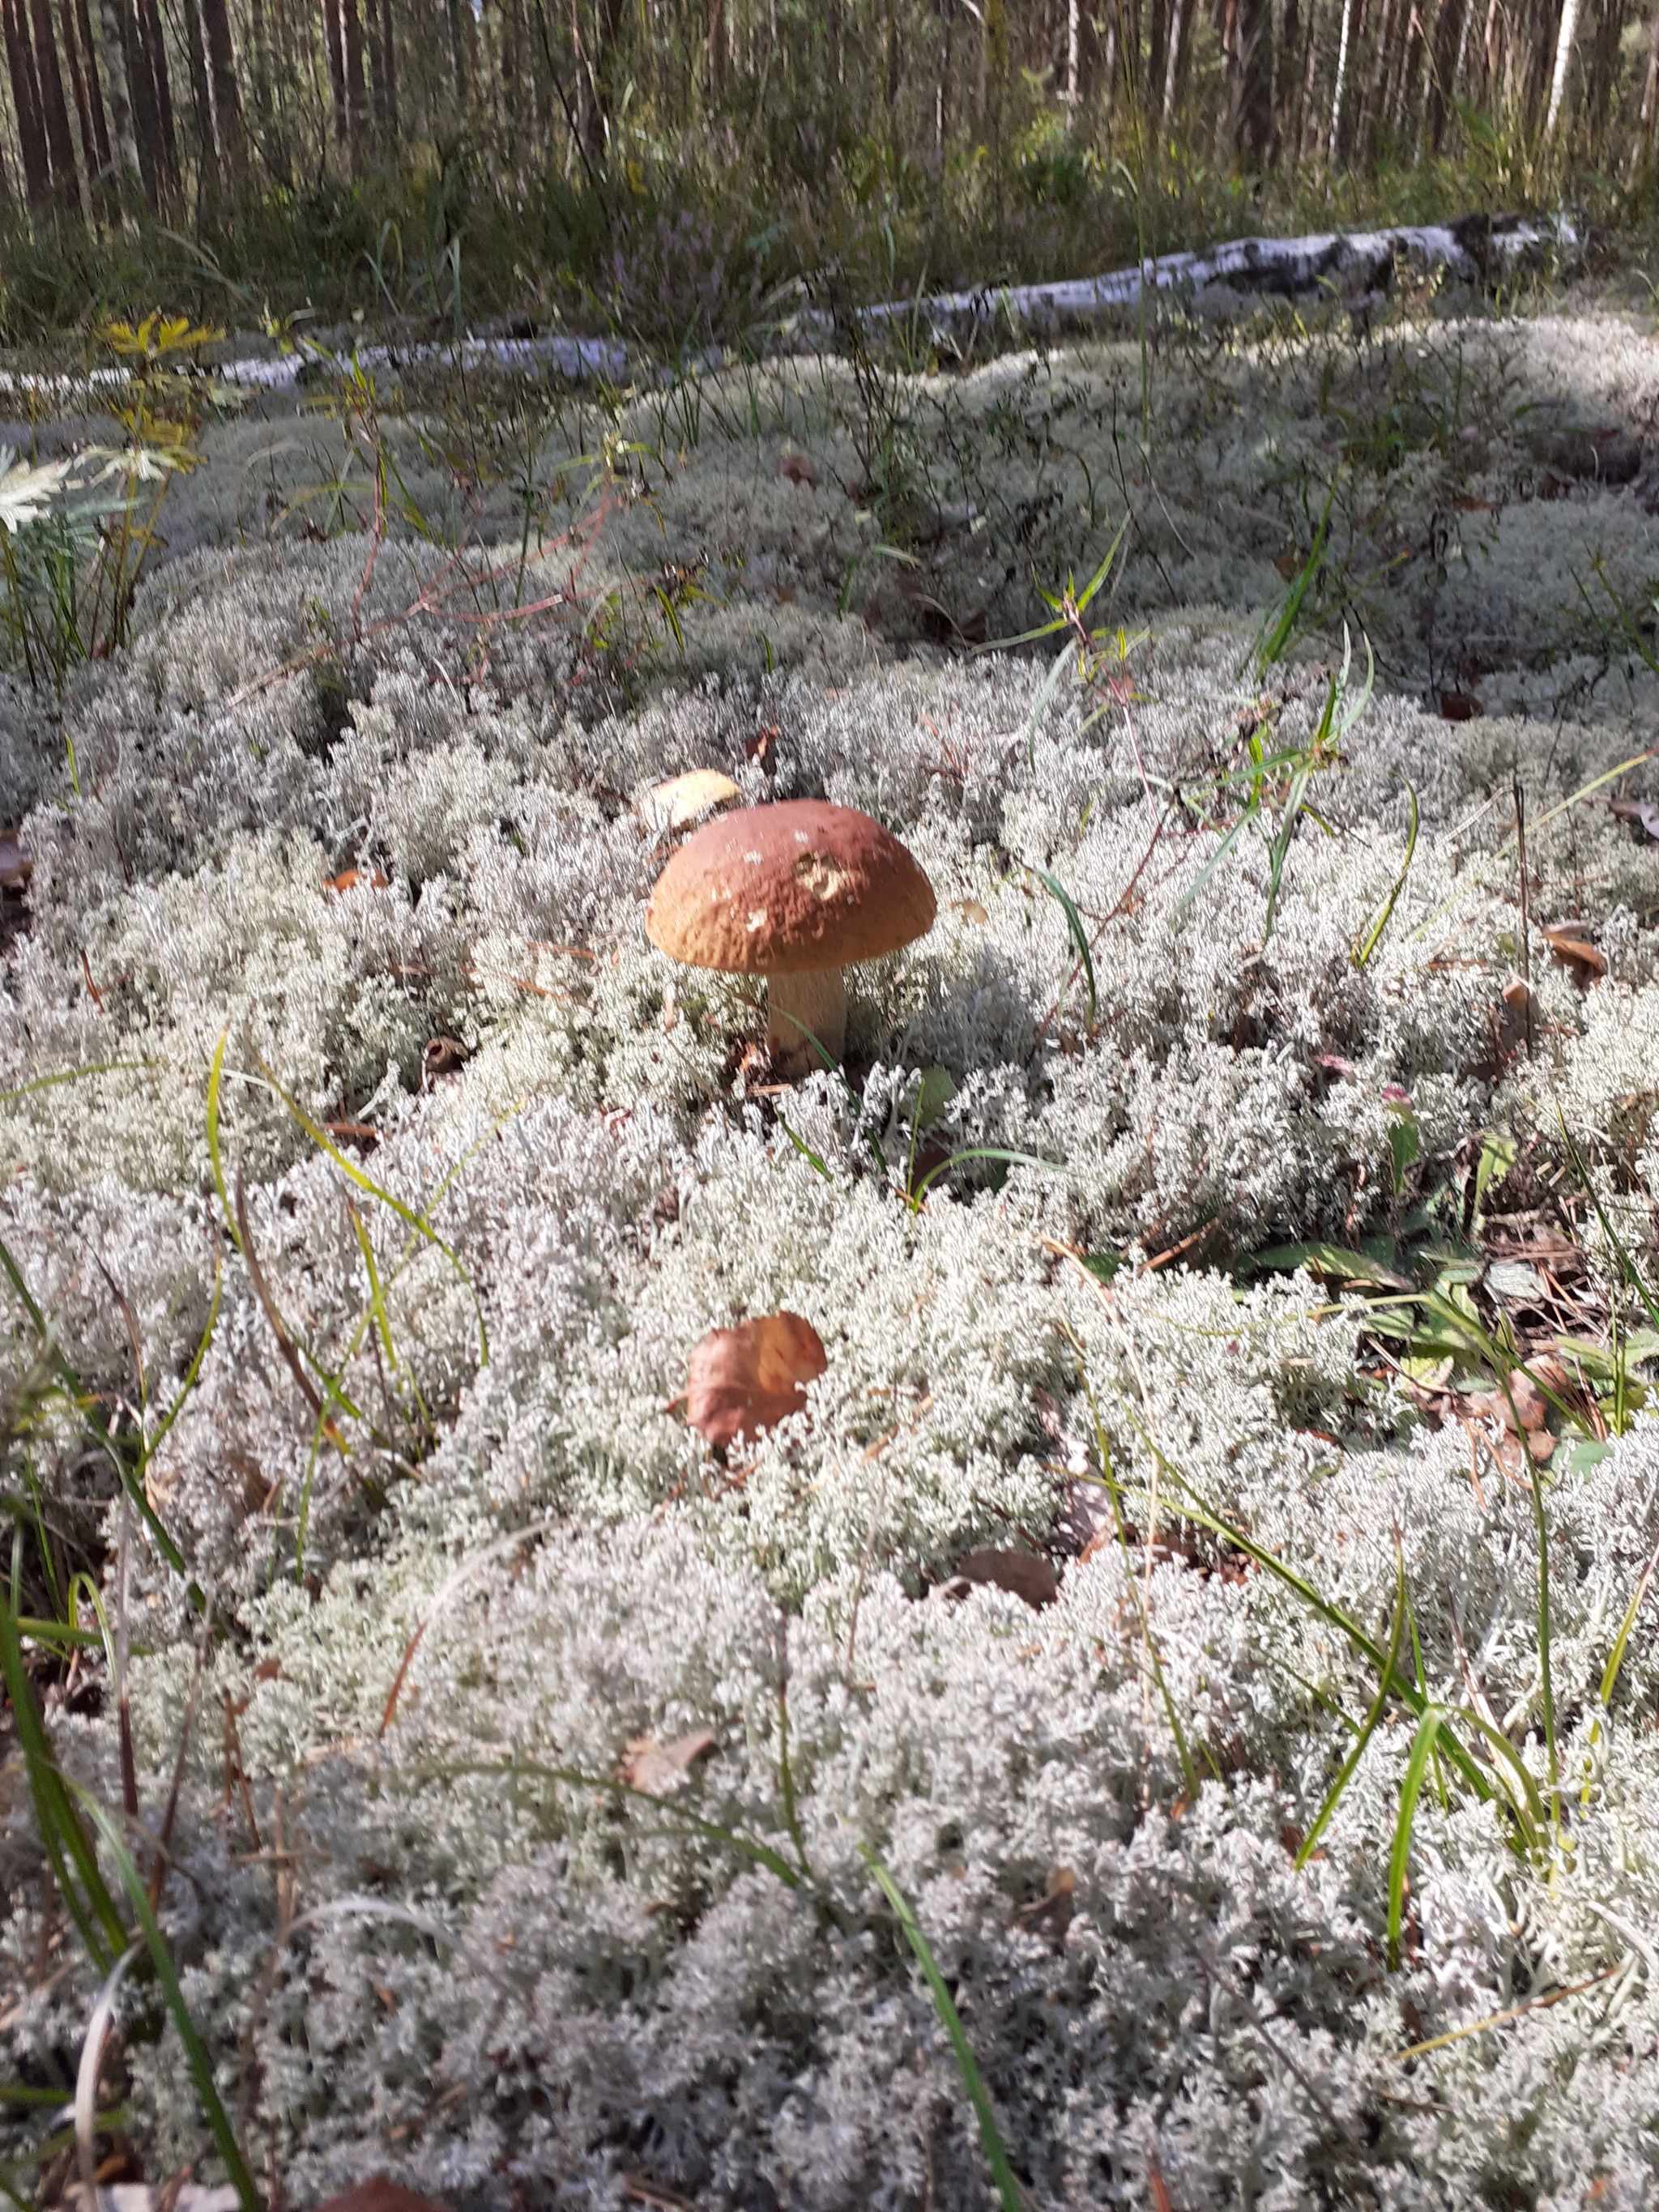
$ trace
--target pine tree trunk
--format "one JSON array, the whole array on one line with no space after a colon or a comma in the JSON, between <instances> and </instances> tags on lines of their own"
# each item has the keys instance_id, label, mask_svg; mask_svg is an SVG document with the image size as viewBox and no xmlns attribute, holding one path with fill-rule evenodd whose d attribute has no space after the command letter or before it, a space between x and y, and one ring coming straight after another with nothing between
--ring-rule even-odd
<instances>
[{"instance_id":1,"label":"pine tree trunk","mask_svg":"<svg viewBox=\"0 0 1659 2212\"><path fill-rule=\"evenodd\" d=\"M337 0L323 0L325 40L331 97L332 136L337 148L349 152L349 110L346 90L343 46Z\"/></svg>"},{"instance_id":2,"label":"pine tree trunk","mask_svg":"<svg viewBox=\"0 0 1659 2212\"><path fill-rule=\"evenodd\" d=\"M134 185L143 189L140 156L135 131L131 85L119 0L99 0L97 15L88 21L88 49L95 54L107 98L111 149L118 196L125 205Z\"/></svg>"},{"instance_id":3,"label":"pine tree trunk","mask_svg":"<svg viewBox=\"0 0 1659 2212\"><path fill-rule=\"evenodd\" d=\"M96 199L107 204L112 163L107 124L99 79L87 0L60 0L64 21L64 46L70 65L86 173Z\"/></svg>"},{"instance_id":4,"label":"pine tree trunk","mask_svg":"<svg viewBox=\"0 0 1659 2212\"><path fill-rule=\"evenodd\" d=\"M154 100L161 198L165 201L172 198L179 179L176 120L166 46L157 0L131 0L136 10Z\"/></svg>"},{"instance_id":5,"label":"pine tree trunk","mask_svg":"<svg viewBox=\"0 0 1659 2212\"><path fill-rule=\"evenodd\" d=\"M3 19L4 35L27 198L32 210L45 209L52 197L51 161L45 133L39 88L27 20L21 0L0 0L0 18Z\"/></svg>"},{"instance_id":6,"label":"pine tree trunk","mask_svg":"<svg viewBox=\"0 0 1659 2212\"><path fill-rule=\"evenodd\" d=\"M53 196L59 206L76 214L82 212L82 195L49 0L33 0L35 61L42 118L51 165Z\"/></svg>"},{"instance_id":7,"label":"pine tree trunk","mask_svg":"<svg viewBox=\"0 0 1659 2212\"><path fill-rule=\"evenodd\" d=\"M1233 146L1242 167L1259 171L1267 161L1273 133L1273 25L1271 0L1237 0L1233 33L1231 105Z\"/></svg>"},{"instance_id":8,"label":"pine tree trunk","mask_svg":"<svg viewBox=\"0 0 1659 2212\"><path fill-rule=\"evenodd\" d=\"M1437 155L1443 144L1445 128L1455 96L1455 77L1458 58L1462 50L1470 0L1441 0L1435 26L1425 122L1425 136L1430 152Z\"/></svg>"},{"instance_id":9,"label":"pine tree trunk","mask_svg":"<svg viewBox=\"0 0 1659 2212\"><path fill-rule=\"evenodd\" d=\"M242 105L227 0L200 0L214 119L222 184L232 192L240 181L244 163L244 123Z\"/></svg>"},{"instance_id":10,"label":"pine tree trunk","mask_svg":"<svg viewBox=\"0 0 1659 2212\"><path fill-rule=\"evenodd\" d=\"M1637 174L1650 157L1654 140L1656 119L1659 119L1659 0L1656 0L1649 40L1649 49L1637 131L1633 138L1629 166L1632 176Z\"/></svg>"},{"instance_id":11,"label":"pine tree trunk","mask_svg":"<svg viewBox=\"0 0 1659 2212\"><path fill-rule=\"evenodd\" d=\"M357 0L337 0L347 111L347 129L354 167L361 166L368 122L368 100L362 20Z\"/></svg>"},{"instance_id":12,"label":"pine tree trunk","mask_svg":"<svg viewBox=\"0 0 1659 2212\"><path fill-rule=\"evenodd\" d=\"M197 217L199 223L207 211L219 204L222 165L198 0L182 0L185 57L189 75L196 135L197 162Z\"/></svg>"}]
</instances>

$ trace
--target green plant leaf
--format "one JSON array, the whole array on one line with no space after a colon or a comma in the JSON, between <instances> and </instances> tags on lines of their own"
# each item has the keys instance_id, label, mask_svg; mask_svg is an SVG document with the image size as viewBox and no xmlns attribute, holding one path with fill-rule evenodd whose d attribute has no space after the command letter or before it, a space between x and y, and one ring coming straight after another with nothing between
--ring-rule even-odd
<instances>
[{"instance_id":1,"label":"green plant leaf","mask_svg":"<svg viewBox=\"0 0 1659 2212\"><path fill-rule=\"evenodd\" d=\"M1086 983L1090 1024L1097 1020L1097 1006L1096 980L1091 947L1079 913L1070 894L1054 875L1035 866L1029 870L1061 906Z\"/></svg>"},{"instance_id":2,"label":"green plant leaf","mask_svg":"<svg viewBox=\"0 0 1659 2212\"><path fill-rule=\"evenodd\" d=\"M1389 1862L1387 1922L1387 1939L1389 1970L1398 1969L1407 1874L1416 1808L1432 1754L1446 1717L1443 1708L1431 1705L1423 1712L1413 1739L1402 1790Z\"/></svg>"},{"instance_id":3,"label":"green plant leaf","mask_svg":"<svg viewBox=\"0 0 1659 2212\"><path fill-rule=\"evenodd\" d=\"M873 1850L861 1843L859 1850L894 1913L920 1965L953 2051L978 2123L981 2142L1005 2212L1023 2212L1021 2192L1008 2160L986 2087L957 2008L925 1936L907 1899Z\"/></svg>"}]
</instances>

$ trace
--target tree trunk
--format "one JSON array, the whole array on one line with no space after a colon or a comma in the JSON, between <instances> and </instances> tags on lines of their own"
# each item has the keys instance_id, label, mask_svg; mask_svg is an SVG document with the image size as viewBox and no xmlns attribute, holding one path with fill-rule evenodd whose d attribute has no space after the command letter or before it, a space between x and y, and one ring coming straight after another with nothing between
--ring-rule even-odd
<instances>
[{"instance_id":1,"label":"tree trunk","mask_svg":"<svg viewBox=\"0 0 1659 2212\"><path fill-rule=\"evenodd\" d=\"M161 198L170 198L179 175L175 114L166 48L157 0L132 0L153 99L155 118L158 173Z\"/></svg>"},{"instance_id":2,"label":"tree trunk","mask_svg":"<svg viewBox=\"0 0 1659 2212\"><path fill-rule=\"evenodd\" d=\"M398 93L392 0L380 0L370 21L371 46L374 58L374 86L375 123L386 157L395 155L398 134ZM515 37L519 21L515 9L514 18Z\"/></svg>"},{"instance_id":3,"label":"tree trunk","mask_svg":"<svg viewBox=\"0 0 1659 2212\"><path fill-rule=\"evenodd\" d=\"M447 15L453 73L457 104L465 105L470 88L467 45L462 10L467 0L447 0ZM582 52L579 24L579 0L572 0L573 41L579 58ZM579 68L579 80L582 73Z\"/></svg>"},{"instance_id":4,"label":"tree trunk","mask_svg":"<svg viewBox=\"0 0 1659 2212\"><path fill-rule=\"evenodd\" d=\"M1403 153L1410 143L1409 121L1416 105L1426 46L1426 38L1423 9L1427 0L1408 0L1407 17L1390 112L1395 143ZM1413 144L1410 155L1414 163L1418 157L1416 147Z\"/></svg>"},{"instance_id":5,"label":"tree trunk","mask_svg":"<svg viewBox=\"0 0 1659 2212\"><path fill-rule=\"evenodd\" d=\"M51 164L53 196L62 208L78 214L82 211L82 196L53 27L50 0L33 0L35 61L41 113Z\"/></svg>"},{"instance_id":6,"label":"tree trunk","mask_svg":"<svg viewBox=\"0 0 1659 2212\"><path fill-rule=\"evenodd\" d=\"M21 0L0 0L0 18L3 18L4 34L27 198L31 210L40 210L50 202L52 187L51 164L42 118L40 94L27 20Z\"/></svg>"},{"instance_id":7,"label":"tree trunk","mask_svg":"<svg viewBox=\"0 0 1659 2212\"><path fill-rule=\"evenodd\" d=\"M1272 137L1272 155L1276 162L1285 157L1285 147L1290 141L1297 98L1297 63L1301 56L1301 14L1295 0L1285 0L1285 14L1274 52L1274 133Z\"/></svg>"},{"instance_id":8,"label":"tree trunk","mask_svg":"<svg viewBox=\"0 0 1659 2212\"><path fill-rule=\"evenodd\" d=\"M1543 135L1546 142L1553 137L1563 107L1571 52L1579 19L1580 0L1563 0L1557 39L1548 106L1545 120Z\"/></svg>"},{"instance_id":9,"label":"tree trunk","mask_svg":"<svg viewBox=\"0 0 1659 2212\"><path fill-rule=\"evenodd\" d=\"M1629 170L1632 175L1638 173L1650 156L1654 139L1656 118L1659 116L1659 0L1656 0L1649 40L1649 50L1638 125L1632 149Z\"/></svg>"},{"instance_id":10,"label":"tree trunk","mask_svg":"<svg viewBox=\"0 0 1659 2212\"><path fill-rule=\"evenodd\" d=\"M85 170L95 199L109 200L108 184L112 169L111 147L102 94L100 86L87 0L60 0L64 21L64 35L76 108Z\"/></svg>"},{"instance_id":11,"label":"tree trunk","mask_svg":"<svg viewBox=\"0 0 1659 2212\"><path fill-rule=\"evenodd\" d=\"M1625 0L1597 0L1595 29L1589 79L1586 106L1592 142L1599 155L1608 119L1613 94L1617 82L1625 18Z\"/></svg>"},{"instance_id":12,"label":"tree trunk","mask_svg":"<svg viewBox=\"0 0 1659 2212\"><path fill-rule=\"evenodd\" d=\"M222 180L227 191L234 191L242 177L244 154L244 125L242 104L227 0L200 0L206 47L210 89Z\"/></svg>"},{"instance_id":13,"label":"tree trunk","mask_svg":"<svg viewBox=\"0 0 1659 2212\"><path fill-rule=\"evenodd\" d=\"M120 0L100 0L94 39L89 22L89 49L95 52L107 97L111 139L118 193L124 201L135 181L145 191L134 121L132 90Z\"/></svg>"},{"instance_id":14,"label":"tree trunk","mask_svg":"<svg viewBox=\"0 0 1659 2212\"><path fill-rule=\"evenodd\" d=\"M1232 45L1231 133L1236 155L1242 166L1254 172L1261 169L1267 161L1273 133L1273 25L1271 0L1237 0Z\"/></svg>"},{"instance_id":15,"label":"tree trunk","mask_svg":"<svg viewBox=\"0 0 1659 2212\"><path fill-rule=\"evenodd\" d=\"M1446 123L1456 95L1455 77L1470 0L1440 0L1435 27L1425 119L1425 135L1430 152L1437 155L1443 144Z\"/></svg>"},{"instance_id":16,"label":"tree trunk","mask_svg":"<svg viewBox=\"0 0 1659 2212\"><path fill-rule=\"evenodd\" d=\"M1332 166L1336 162L1340 140L1340 127L1350 46L1353 0L1342 0L1337 56L1334 73L1328 146L1328 161Z\"/></svg>"},{"instance_id":17,"label":"tree trunk","mask_svg":"<svg viewBox=\"0 0 1659 2212\"><path fill-rule=\"evenodd\" d=\"M1148 122L1163 117L1169 41L1169 15L1172 0L1151 0L1151 10L1148 21L1148 54L1146 87L1144 112ZM1126 53L1131 64L1138 52L1138 43L1126 42ZM1173 0L1173 4L1179 6L1181 0Z\"/></svg>"}]
</instances>

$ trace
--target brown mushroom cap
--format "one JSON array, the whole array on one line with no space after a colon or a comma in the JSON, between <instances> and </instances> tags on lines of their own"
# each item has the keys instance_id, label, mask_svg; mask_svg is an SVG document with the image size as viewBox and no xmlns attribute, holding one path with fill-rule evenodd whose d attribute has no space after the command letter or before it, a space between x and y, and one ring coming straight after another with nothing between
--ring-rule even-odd
<instances>
[{"instance_id":1,"label":"brown mushroom cap","mask_svg":"<svg viewBox=\"0 0 1659 2212\"><path fill-rule=\"evenodd\" d=\"M709 821L678 848L659 879L646 910L645 928L657 946L683 963L726 972L787 976L885 956L927 933L935 919L936 902L928 878L902 845L878 823L860 811L815 800L797 800L743 810Z\"/></svg>"}]
</instances>

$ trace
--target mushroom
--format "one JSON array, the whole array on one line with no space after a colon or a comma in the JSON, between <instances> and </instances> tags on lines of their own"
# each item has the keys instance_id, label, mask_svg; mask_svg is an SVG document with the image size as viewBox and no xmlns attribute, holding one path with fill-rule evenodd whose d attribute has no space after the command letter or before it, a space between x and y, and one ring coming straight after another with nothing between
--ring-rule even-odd
<instances>
[{"instance_id":1,"label":"mushroom","mask_svg":"<svg viewBox=\"0 0 1659 2212\"><path fill-rule=\"evenodd\" d=\"M705 824L681 845L662 872L646 909L645 929L658 947L684 963L721 972L765 975L769 988L767 1045L775 1069L785 1075L801 1075L820 1063L813 1039L834 1059L840 1059L845 1041L846 1005L842 966L889 954L927 933L935 919L936 902L928 878L902 845L878 823L860 811L816 800L793 800L728 813Z\"/></svg>"}]
</instances>

